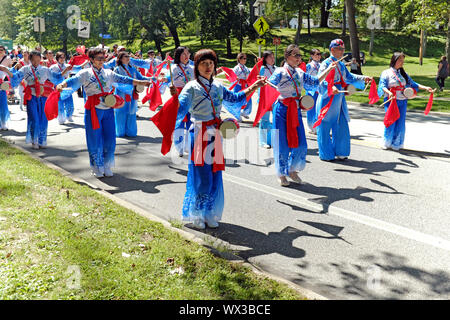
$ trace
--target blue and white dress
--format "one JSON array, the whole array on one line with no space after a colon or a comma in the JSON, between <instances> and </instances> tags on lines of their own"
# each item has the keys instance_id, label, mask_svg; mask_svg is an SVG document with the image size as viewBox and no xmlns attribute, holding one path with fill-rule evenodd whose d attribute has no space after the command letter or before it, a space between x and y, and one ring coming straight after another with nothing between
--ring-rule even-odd
<instances>
[{"instance_id":1,"label":"blue and white dress","mask_svg":"<svg viewBox=\"0 0 450 320\"><path fill-rule=\"evenodd\" d=\"M74 112L74 104L72 95L67 98L63 100L61 99L59 100L58 105L58 120L60 124L63 124L67 120L71 120ZM62 71L68 67L69 67L69 64L64 64L66 63L60 64L58 61L57 63L51 66L50 68L53 72L62 74ZM66 79L69 78L70 72L70 71L63 76L65 80ZM56 86L59 83L55 83Z\"/></svg>"},{"instance_id":2,"label":"blue and white dress","mask_svg":"<svg viewBox=\"0 0 450 320\"><path fill-rule=\"evenodd\" d=\"M203 165L195 165L191 158L193 152L195 139L199 133L203 122L207 122L213 120L215 116L212 108L210 96L214 105L217 117L219 117L223 104L231 114L239 116L241 108L246 102L246 96L244 92L235 93L229 90L219 82L215 80L210 81L200 76L197 80L190 81L183 89L179 96L179 107L177 115L176 127L179 127L189 111L191 115L192 126L189 128L190 144L190 148L187 183L182 212L183 220L191 222L201 221L202 222L217 222L221 220L224 204L224 196L222 176L222 171L213 172L213 168L212 153L214 152L215 126L207 126L207 130L205 136L208 144ZM209 93L208 95L198 81L200 81L205 86Z\"/></svg>"},{"instance_id":3,"label":"blue and white dress","mask_svg":"<svg viewBox=\"0 0 450 320\"><path fill-rule=\"evenodd\" d=\"M9 111L7 97L7 92L3 90L0 89L0 128L1 130L5 130L9 128L10 113ZM2 81L6 81L6 73L2 71L0 71L0 78Z\"/></svg>"},{"instance_id":4,"label":"blue and white dress","mask_svg":"<svg viewBox=\"0 0 450 320\"><path fill-rule=\"evenodd\" d=\"M240 63L238 63L233 69L233 70L237 77L237 81L236 84L233 89L234 92L238 92L244 89L239 81L242 80L247 80L248 77L250 73L250 69L248 68L244 65ZM251 114L252 108L252 99L250 99L243 110L242 111L242 116L247 116L247 117Z\"/></svg>"},{"instance_id":5,"label":"blue and white dress","mask_svg":"<svg viewBox=\"0 0 450 320\"><path fill-rule=\"evenodd\" d=\"M313 97L314 101L314 107L306 112L307 116L307 123L309 128L312 132L316 132L316 131L315 127L313 130L313 126L317 119L316 116L316 111L317 99L319 94L318 90L314 91L306 91L307 95L309 95ZM318 72L320 68L320 62L318 62L314 60L311 61L311 62L306 65L306 73L307 73L313 76L318 77Z\"/></svg>"},{"instance_id":6,"label":"blue and white dress","mask_svg":"<svg viewBox=\"0 0 450 320\"><path fill-rule=\"evenodd\" d=\"M32 97L27 103L27 126L26 143L31 143L35 145L43 146L47 146L47 134L48 122L44 110L47 97L42 96L36 97L35 87L34 89L35 82L35 78L33 74L33 70L37 78L38 82L43 85L47 79L53 83L60 83L63 79L60 72L53 72L50 68L39 65L36 69L33 65L26 65L16 72L14 76L17 80L16 82L19 83L24 80L27 86L31 86L31 91Z\"/></svg>"},{"instance_id":7,"label":"blue and white dress","mask_svg":"<svg viewBox=\"0 0 450 320\"><path fill-rule=\"evenodd\" d=\"M384 147L396 150L403 148L406 128L405 125L406 119L407 103L408 99L404 95L402 91L396 91L396 99L400 114L400 118L387 128L385 126L384 132L383 143ZM384 94L384 101L388 100L388 95L383 90L383 88L389 89L400 86L413 88L414 90L418 91L419 85L411 79L411 78L407 73L407 80L401 75L400 71L391 67L391 68L384 70L381 74L378 87L378 94L380 97ZM390 106L390 102L384 105L385 111L386 112Z\"/></svg>"},{"instance_id":8,"label":"blue and white dress","mask_svg":"<svg viewBox=\"0 0 450 320\"><path fill-rule=\"evenodd\" d=\"M195 78L194 73L194 68L189 64L182 64L181 61L179 65L175 64L171 65L174 86L178 89L183 88L187 83ZM180 123L180 126L175 128L174 135L173 139L175 147L180 155L189 150L188 135L188 131L191 125L190 114L188 113L184 122ZM170 76L167 81L169 82L171 81Z\"/></svg>"},{"instance_id":9,"label":"blue and white dress","mask_svg":"<svg viewBox=\"0 0 450 320\"><path fill-rule=\"evenodd\" d=\"M260 146L262 146L267 145L272 146L271 137L271 131L272 125L270 121L270 116L272 112L273 111L267 111L261 119L259 123L259 137L260 141L259 142ZM266 78L269 79L272 75L276 68L275 66L271 66L269 65L265 66L263 65L260 70L260 76L268 77ZM258 105L259 103L259 93L260 89L258 89Z\"/></svg>"},{"instance_id":10,"label":"blue and white dress","mask_svg":"<svg viewBox=\"0 0 450 320\"><path fill-rule=\"evenodd\" d=\"M304 72L299 68L293 68L286 63L283 67L277 68L268 81L277 86L280 95L273 108L272 143L274 151L274 156L276 172L278 177L287 176L292 172L297 172L303 170L306 164L307 144L300 107L298 110L298 119L300 124L297 128L298 141L299 143L297 148L290 148L288 144L287 131L287 116L288 106L283 103L283 99L298 97L301 93L303 87L307 90L315 90L319 85L319 79ZM300 102L297 100L297 107Z\"/></svg>"},{"instance_id":11,"label":"blue and white dress","mask_svg":"<svg viewBox=\"0 0 450 320\"><path fill-rule=\"evenodd\" d=\"M89 154L90 166L103 174L105 169L114 167L114 154L116 143L116 139L114 110L104 104L104 98L100 98L100 103L95 107L98 120L100 124L100 129L93 130L91 114L90 110L85 109L85 115L84 120L87 146ZM112 86L126 90L133 86L133 78L122 76L108 69L103 68L99 70L94 68L89 68L81 71L73 77L64 80L67 86L77 90L82 84L88 97L102 93L101 88L93 72L95 71L102 85L104 92L112 92Z\"/></svg>"},{"instance_id":12,"label":"blue and white dress","mask_svg":"<svg viewBox=\"0 0 450 320\"><path fill-rule=\"evenodd\" d=\"M124 106L118 109L114 109L115 117L115 122L116 136L119 137L127 136L130 137L137 137L137 123L136 119L137 105L138 101L133 97L134 86L132 90L128 90L124 91L117 87L114 93L120 96L125 100L127 96L132 100L128 102L126 101ZM149 80L150 78L142 76L138 69L130 64L126 65L117 66L114 70L114 72L125 77L129 74L133 79L142 80Z\"/></svg>"},{"instance_id":13,"label":"blue and white dress","mask_svg":"<svg viewBox=\"0 0 450 320\"><path fill-rule=\"evenodd\" d=\"M333 160L337 157L348 157L350 154L350 135L348 123L350 118L344 93L337 93L334 97L329 110L319 126L317 127L317 139L319 150L319 159L328 161ZM345 80L345 83L354 85L357 89L364 89L365 82L364 81L367 77L350 73L343 62L339 62L335 73L334 84L339 90L343 90L342 85L337 83ZM330 100L327 90L328 83L325 79L319 87L319 96L316 105L316 118L318 119L321 109L327 105ZM332 62L338 60L333 56L331 56L323 61L319 70L319 74L322 74L329 66ZM330 130L332 133L332 138L330 138Z\"/></svg>"}]
</instances>

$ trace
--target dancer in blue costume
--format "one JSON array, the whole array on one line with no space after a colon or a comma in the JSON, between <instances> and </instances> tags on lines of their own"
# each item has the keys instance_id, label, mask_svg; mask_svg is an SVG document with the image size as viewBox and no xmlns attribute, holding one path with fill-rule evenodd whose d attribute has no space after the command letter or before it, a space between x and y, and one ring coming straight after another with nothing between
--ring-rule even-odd
<instances>
[{"instance_id":1,"label":"dancer in blue costume","mask_svg":"<svg viewBox=\"0 0 450 320\"><path fill-rule=\"evenodd\" d=\"M384 102L395 95L397 104L400 114L400 118L391 125L384 129L383 148L397 150L403 148L405 136L405 126L407 106L407 99L403 93L403 88L413 88L416 92L420 89L426 90L431 93L434 90L430 87L421 85L413 81L410 76L406 73L403 67L405 56L403 52L395 52L391 58L390 64L390 68L383 71L380 77L378 89L378 94L380 97L384 94ZM389 107L391 102L389 102L384 105L385 113Z\"/></svg>"},{"instance_id":2,"label":"dancer in blue costume","mask_svg":"<svg viewBox=\"0 0 450 320\"><path fill-rule=\"evenodd\" d=\"M277 86L280 95L273 109L273 125L272 129L274 133L272 143L274 151L274 156L276 172L282 186L289 186L288 176L296 183L302 182L297 173L304 169L306 163L307 143L301 114L299 106L299 100L303 86L307 90L316 90L319 84L336 64L332 64L325 70L321 72L319 77L312 76L302 71L298 66L301 59L301 55L298 46L291 44L286 49L284 55L286 62L283 67L277 68L268 81Z\"/></svg>"},{"instance_id":3,"label":"dancer in blue costume","mask_svg":"<svg viewBox=\"0 0 450 320\"><path fill-rule=\"evenodd\" d=\"M104 95L110 92L113 85L117 88L125 90L133 86L140 85L149 85L149 81L134 80L133 78L122 76L110 70L104 69L105 54L103 50L99 48L94 48L89 50L89 58L92 67L81 71L73 77L65 80L57 86L57 90L61 92L65 87L70 87L75 91L83 84L88 99L85 105L85 121L86 139L90 163L93 175L99 178L105 176L109 177L113 176L112 168L114 167L114 154L116 143L116 139L114 113L113 109L106 105L104 99Z\"/></svg>"},{"instance_id":4,"label":"dancer in blue costume","mask_svg":"<svg viewBox=\"0 0 450 320\"><path fill-rule=\"evenodd\" d=\"M47 134L48 122L44 110L45 104L47 97L43 96L43 85L48 80L54 84L62 81L63 79L60 73L54 72L47 67L41 65L41 53L38 51L32 51L30 54L30 58L31 64L23 67L19 70L12 69L14 73L12 79L16 86L24 79L26 86L24 90L24 101L27 105L27 126L26 143L32 143L32 148L34 149L45 148L47 144ZM36 92L36 87L40 91L42 88L42 92Z\"/></svg>"},{"instance_id":5,"label":"dancer in blue costume","mask_svg":"<svg viewBox=\"0 0 450 320\"><path fill-rule=\"evenodd\" d=\"M259 140L260 146L268 149L272 147L271 138L272 136L271 131L272 125L270 121L270 116L272 112L268 110L261 119L259 125ZM263 65L260 70L260 76L266 77L268 80L272 75L276 68L275 63L275 59L272 51L265 51L262 56L263 60ZM259 94L258 96L258 104L259 102Z\"/></svg>"},{"instance_id":6,"label":"dancer in blue costume","mask_svg":"<svg viewBox=\"0 0 450 320\"><path fill-rule=\"evenodd\" d=\"M344 93L338 91L344 91L345 84L351 84L360 89L364 89L364 84L372 80L372 78L367 76L357 75L350 73L343 62L339 61L335 71L335 76L331 96L328 95L328 81L322 82L319 88L319 96L317 100L316 114L319 122L319 116L323 108L327 106L331 99L331 106L321 122L317 127L317 139L319 150L319 156L321 160L330 161L337 159L347 159L350 154L350 135L348 123L350 118ZM344 41L340 39L336 39L330 42L330 47L331 56L322 62L319 73L328 68L330 64L342 58L345 48ZM330 138L330 130L333 134Z\"/></svg>"},{"instance_id":7,"label":"dancer in blue costume","mask_svg":"<svg viewBox=\"0 0 450 320\"><path fill-rule=\"evenodd\" d=\"M7 93L6 91L0 89L0 130L8 130L9 127L10 113L8 108ZM12 62L10 58L6 53L6 48L0 44L0 65L6 68L10 68L12 66ZM0 83L6 80L6 75L11 73L4 71L0 71Z\"/></svg>"},{"instance_id":8,"label":"dancer in blue costume","mask_svg":"<svg viewBox=\"0 0 450 320\"><path fill-rule=\"evenodd\" d=\"M66 121L73 122L72 118L74 111L74 106L73 97L71 96L64 100L60 99L58 105L59 109L58 110L58 120L60 124L64 124ZM65 54L62 52L56 52L56 59L57 63L52 65L50 68L53 72L58 73L65 79L69 78L70 72L68 72L74 68L70 65L65 63Z\"/></svg>"},{"instance_id":9,"label":"dancer in blue costume","mask_svg":"<svg viewBox=\"0 0 450 320\"><path fill-rule=\"evenodd\" d=\"M120 96L125 100L125 105L121 108L114 110L115 117L116 137L122 137L124 136L133 137L137 136L137 125L136 116L138 99L139 97L135 87L132 91L125 92L116 87L115 93ZM130 77L139 80L150 80L150 78L142 76L140 72L130 63L130 56L128 52L122 51L118 54L117 61L117 66L114 70L114 72L120 75Z\"/></svg>"},{"instance_id":10,"label":"dancer in blue costume","mask_svg":"<svg viewBox=\"0 0 450 320\"><path fill-rule=\"evenodd\" d=\"M233 70L237 77L237 81L232 85L234 92L238 92L248 87L248 85L246 81L250 73L250 69L245 66L247 59L247 55L244 53L238 53L237 60L238 64L233 68ZM252 100L251 98L241 112L242 117L248 119L251 113L252 109Z\"/></svg>"},{"instance_id":11,"label":"dancer in blue costume","mask_svg":"<svg viewBox=\"0 0 450 320\"><path fill-rule=\"evenodd\" d=\"M224 196L222 175L225 165L223 161L221 145L219 150L215 148L222 138L217 132L220 121L220 116L222 104L226 107L228 111L236 117L240 116L241 107L246 104L246 97L259 87L263 86L266 82L261 77L250 87L241 92L234 93L212 77L216 74L217 62L217 57L214 51L209 49L202 49L196 53L194 59L195 65L194 70L196 79L191 81L184 87L179 96L179 105L176 123L176 127L180 126L187 113L191 114L192 125L189 130L191 144L188 168L187 186L183 206L183 220L192 222L196 228L205 229L205 223L212 228L217 228L224 208ZM201 148L199 152L194 152L194 146ZM198 137L204 141L197 142Z\"/></svg>"},{"instance_id":12,"label":"dancer in blue costume","mask_svg":"<svg viewBox=\"0 0 450 320\"><path fill-rule=\"evenodd\" d=\"M170 88L172 95L175 91L180 92L188 82L194 79L194 68L190 65L189 61L190 53L188 48L184 46L180 46L175 51L173 64L171 65L173 81L174 88ZM192 123L190 120L190 114L188 113L184 121L180 123L180 126L175 128L173 140L176 148L180 157L185 153L189 153L188 131Z\"/></svg>"},{"instance_id":13,"label":"dancer in blue costume","mask_svg":"<svg viewBox=\"0 0 450 320\"><path fill-rule=\"evenodd\" d=\"M310 53L312 60L306 66L306 73L307 73L313 76L317 76L319 72L320 66L321 54L320 50L316 49L312 49ZM317 99L319 93L317 89L316 91L306 91L307 94L313 97L314 101L314 107L306 112L307 114L307 123L311 133L316 134L316 128L312 128L316 120L317 120L316 115L316 109Z\"/></svg>"}]
</instances>

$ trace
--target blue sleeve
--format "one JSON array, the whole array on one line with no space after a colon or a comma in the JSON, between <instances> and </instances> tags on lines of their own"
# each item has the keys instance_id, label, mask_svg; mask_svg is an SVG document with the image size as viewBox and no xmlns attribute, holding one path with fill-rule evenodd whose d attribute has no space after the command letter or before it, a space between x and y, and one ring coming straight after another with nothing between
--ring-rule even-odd
<instances>
[{"instance_id":1,"label":"blue sleeve","mask_svg":"<svg viewBox=\"0 0 450 320\"><path fill-rule=\"evenodd\" d=\"M265 72L265 68L266 67L262 66L259 73L260 76L264 76Z\"/></svg>"},{"instance_id":2,"label":"blue sleeve","mask_svg":"<svg viewBox=\"0 0 450 320\"><path fill-rule=\"evenodd\" d=\"M363 76L358 75L351 73L346 67L344 68L346 76L345 82L348 84L351 84L355 86L356 88L360 89L364 89L365 85L364 79L366 78Z\"/></svg>"},{"instance_id":3,"label":"blue sleeve","mask_svg":"<svg viewBox=\"0 0 450 320\"><path fill-rule=\"evenodd\" d=\"M132 68L135 73L135 78L138 80L151 80L151 78L144 76L143 76L139 70L133 67Z\"/></svg>"},{"instance_id":4,"label":"blue sleeve","mask_svg":"<svg viewBox=\"0 0 450 320\"><path fill-rule=\"evenodd\" d=\"M272 75L268 80L270 82L275 85L278 85L281 80L282 75L280 69L276 69Z\"/></svg>"},{"instance_id":5,"label":"blue sleeve","mask_svg":"<svg viewBox=\"0 0 450 320\"><path fill-rule=\"evenodd\" d=\"M77 73L76 75L65 80L62 82L67 84L67 87L70 87L75 91L79 89L81 87L82 83L80 75L80 73Z\"/></svg>"},{"instance_id":6,"label":"blue sleeve","mask_svg":"<svg viewBox=\"0 0 450 320\"><path fill-rule=\"evenodd\" d=\"M419 86L407 73L407 85L411 87L417 91L419 90Z\"/></svg>"},{"instance_id":7,"label":"blue sleeve","mask_svg":"<svg viewBox=\"0 0 450 320\"><path fill-rule=\"evenodd\" d=\"M125 84L132 85L133 83L133 79L127 76L123 76L119 74L114 72L113 75L113 82L119 84Z\"/></svg>"},{"instance_id":8,"label":"blue sleeve","mask_svg":"<svg viewBox=\"0 0 450 320\"><path fill-rule=\"evenodd\" d=\"M318 78L309 74L305 72L303 72L303 85L305 89L305 91L316 91L318 88L320 83Z\"/></svg>"},{"instance_id":9,"label":"blue sleeve","mask_svg":"<svg viewBox=\"0 0 450 320\"><path fill-rule=\"evenodd\" d=\"M103 67L106 69L108 69L113 70L116 65L116 62L117 58L113 58L115 59L112 59L108 62L104 63Z\"/></svg>"},{"instance_id":10,"label":"blue sleeve","mask_svg":"<svg viewBox=\"0 0 450 320\"><path fill-rule=\"evenodd\" d=\"M223 90L223 99L222 103L225 108L237 119L240 119L241 110L242 106L246 104L247 102L246 95L244 91L234 92L229 90L224 86L222 86Z\"/></svg>"},{"instance_id":11,"label":"blue sleeve","mask_svg":"<svg viewBox=\"0 0 450 320\"><path fill-rule=\"evenodd\" d=\"M130 61L133 66L136 66L142 68L149 69L150 67L150 63L147 61L140 59L130 58Z\"/></svg>"},{"instance_id":12,"label":"blue sleeve","mask_svg":"<svg viewBox=\"0 0 450 320\"><path fill-rule=\"evenodd\" d=\"M14 68L14 67L8 69L13 75L10 79L11 86L14 88L18 87L18 86L23 79L23 71L22 73Z\"/></svg>"},{"instance_id":13,"label":"blue sleeve","mask_svg":"<svg viewBox=\"0 0 450 320\"><path fill-rule=\"evenodd\" d=\"M59 71L52 71L49 67L48 69L48 77L51 82L56 85L57 85L64 81L64 77L63 77L61 72Z\"/></svg>"},{"instance_id":14,"label":"blue sleeve","mask_svg":"<svg viewBox=\"0 0 450 320\"><path fill-rule=\"evenodd\" d=\"M177 128L180 126L191 107L193 98L193 89L192 87L187 85L182 90L179 95L178 100L179 98L179 108L178 108L176 124L175 128Z\"/></svg>"},{"instance_id":15,"label":"blue sleeve","mask_svg":"<svg viewBox=\"0 0 450 320\"><path fill-rule=\"evenodd\" d=\"M311 65L309 62L306 66L306 73L308 73L308 75L311 71Z\"/></svg>"},{"instance_id":16,"label":"blue sleeve","mask_svg":"<svg viewBox=\"0 0 450 320\"><path fill-rule=\"evenodd\" d=\"M380 76L377 92L378 96L381 97L385 94L383 90L383 88L388 88L388 79L384 73L383 72Z\"/></svg>"}]
</instances>

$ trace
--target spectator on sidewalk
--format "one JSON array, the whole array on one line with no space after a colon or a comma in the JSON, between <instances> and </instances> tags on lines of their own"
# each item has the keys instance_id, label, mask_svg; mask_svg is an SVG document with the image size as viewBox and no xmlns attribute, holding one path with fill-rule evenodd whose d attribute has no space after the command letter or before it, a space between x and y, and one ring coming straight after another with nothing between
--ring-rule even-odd
<instances>
[{"instance_id":1,"label":"spectator on sidewalk","mask_svg":"<svg viewBox=\"0 0 450 320\"><path fill-rule=\"evenodd\" d=\"M440 89L440 91L443 91L445 84L445 80L448 76L450 72L449 67L450 69L446 56L442 56L440 62L439 60L437 76L435 80L438 85Z\"/></svg>"}]
</instances>

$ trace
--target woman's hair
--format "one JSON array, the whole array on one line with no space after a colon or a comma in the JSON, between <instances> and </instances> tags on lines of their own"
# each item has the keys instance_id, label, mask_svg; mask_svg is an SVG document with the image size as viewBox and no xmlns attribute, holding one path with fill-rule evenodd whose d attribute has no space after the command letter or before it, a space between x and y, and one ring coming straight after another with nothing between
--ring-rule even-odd
<instances>
[{"instance_id":1,"label":"woman's hair","mask_svg":"<svg viewBox=\"0 0 450 320\"><path fill-rule=\"evenodd\" d=\"M394 53L391 58L390 65L390 67L395 68L395 65L398 59L401 57L405 58L405 54L402 52L394 52ZM400 73L404 78L406 81L408 85L409 83L409 79L403 67L398 69Z\"/></svg>"},{"instance_id":2,"label":"woman's hair","mask_svg":"<svg viewBox=\"0 0 450 320\"><path fill-rule=\"evenodd\" d=\"M244 53L240 52L237 56L237 62L240 63L241 58L245 56L248 56Z\"/></svg>"},{"instance_id":3,"label":"woman's hair","mask_svg":"<svg viewBox=\"0 0 450 320\"><path fill-rule=\"evenodd\" d=\"M315 48L310 51L310 55L312 56L317 53L321 53L319 49Z\"/></svg>"},{"instance_id":4,"label":"woman's hair","mask_svg":"<svg viewBox=\"0 0 450 320\"><path fill-rule=\"evenodd\" d=\"M102 48L93 47L95 48L90 48L88 52L88 55L90 59L94 59L95 57L96 56L100 54L104 55L104 52Z\"/></svg>"},{"instance_id":5,"label":"woman's hair","mask_svg":"<svg viewBox=\"0 0 450 320\"><path fill-rule=\"evenodd\" d=\"M297 45L293 44L289 45L285 50L284 55L286 62L288 58L290 55L291 57L292 52L296 49L300 49L299 48Z\"/></svg>"},{"instance_id":6,"label":"woman's hair","mask_svg":"<svg viewBox=\"0 0 450 320\"><path fill-rule=\"evenodd\" d=\"M273 55L273 52L269 50L265 51L264 51L262 56L263 60L263 64L266 68L267 67L267 63L266 59L271 55Z\"/></svg>"},{"instance_id":7,"label":"woman's hair","mask_svg":"<svg viewBox=\"0 0 450 320\"><path fill-rule=\"evenodd\" d=\"M214 71L213 75L217 74L216 73L217 63L218 63L217 56L214 50L210 49L201 49L195 54L194 59L194 71L195 77L198 81L199 75L198 67L200 63L201 62L208 59L213 61L214 63Z\"/></svg>"},{"instance_id":8,"label":"woman's hair","mask_svg":"<svg viewBox=\"0 0 450 320\"><path fill-rule=\"evenodd\" d=\"M65 56L64 52L59 51L57 52L55 57L57 61L62 57L66 57Z\"/></svg>"},{"instance_id":9,"label":"woman's hair","mask_svg":"<svg viewBox=\"0 0 450 320\"><path fill-rule=\"evenodd\" d=\"M180 46L176 48L174 55L174 64L178 64L182 61L180 61L181 56L186 49L189 50L189 48L185 46Z\"/></svg>"},{"instance_id":10,"label":"woman's hair","mask_svg":"<svg viewBox=\"0 0 450 320\"><path fill-rule=\"evenodd\" d=\"M32 50L34 51L31 51L29 58L30 60L35 56L40 56L38 57L42 58L41 52L36 50Z\"/></svg>"},{"instance_id":11,"label":"woman's hair","mask_svg":"<svg viewBox=\"0 0 450 320\"><path fill-rule=\"evenodd\" d=\"M4 50L6 53L6 49L5 46L1 45L0 44L0 48Z\"/></svg>"},{"instance_id":12,"label":"woman's hair","mask_svg":"<svg viewBox=\"0 0 450 320\"><path fill-rule=\"evenodd\" d=\"M122 66L123 68L123 64L122 59L125 55L129 55L129 53L125 51L121 51L121 53L120 51L117 57L116 63L118 66Z\"/></svg>"},{"instance_id":13,"label":"woman's hair","mask_svg":"<svg viewBox=\"0 0 450 320\"><path fill-rule=\"evenodd\" d=\"M445 61L447 58L445 55L441 57L441 61Z\"/></svg>"}]
</instances>

